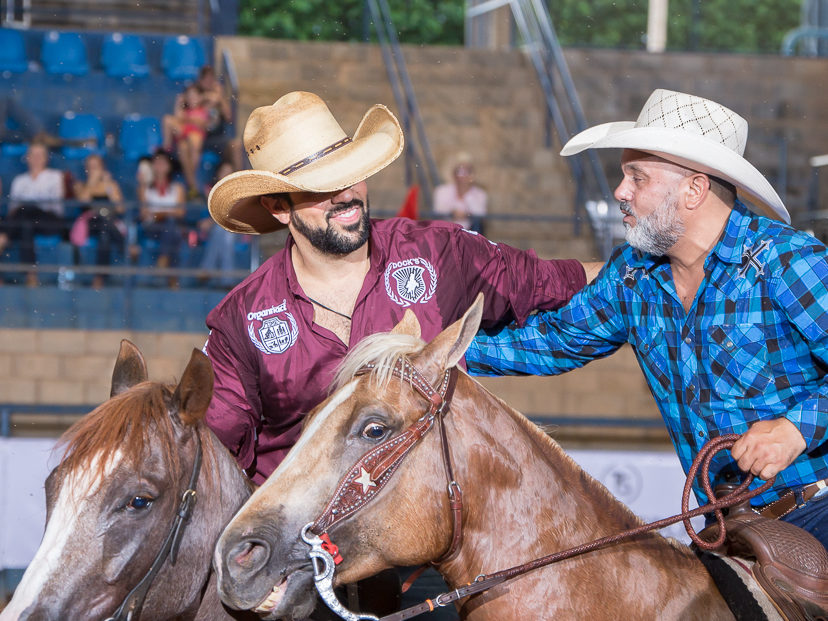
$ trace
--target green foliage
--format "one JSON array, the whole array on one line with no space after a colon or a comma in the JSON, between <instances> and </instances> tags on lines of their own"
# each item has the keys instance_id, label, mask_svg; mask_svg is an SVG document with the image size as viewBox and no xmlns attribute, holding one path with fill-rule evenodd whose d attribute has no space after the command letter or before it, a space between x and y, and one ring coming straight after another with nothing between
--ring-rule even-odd
<instances>
[{"instance_id":1,"label":"green foliage","mask_svg":"<svg viewBox=\"0 0 828 621\"><path fill-rule=\"evenodd\" d=\"M367 35L372 41L377 39L363 0L242 0L239 24L240 34L288 39L311 40L364 40ZM464 0L388 0L393 22L397 30L397 36L402 43L423 44L443 44L462 45L464 28Z\"/></svg>"},{"instance_id":2,"label":"green foliage","mask_svg":"<svg viewBox=\"0 0 828 621\"><path fill-rule=\"evenodd\" d=\"M778 53L785 33L799 25L801 0L669 0L668 37L668 49L677 50L756 52ZM631 48L643 48L646 43L648 0L547 0L551 16L562 44Z\"/></svg>"},{"instance_id":3,"label":"green foliage","mask_svg":"<svg viewBox=\"0 0 828 621\"><path fill-rule=\"evenodd\" d=\"M672 50L723 51L778 53L785 33L799 25L801 0L669 0L668 48ZM302 40L376 40L376 35L367 13L364 0L241 0L239 34ZM561 43L567 45L630 48L644 48L646 39L648 0L546 0ZM394 24L401 42L415 44L440 44L463 45L465 0L388 0Z\"/></svg>"}]
</instances>

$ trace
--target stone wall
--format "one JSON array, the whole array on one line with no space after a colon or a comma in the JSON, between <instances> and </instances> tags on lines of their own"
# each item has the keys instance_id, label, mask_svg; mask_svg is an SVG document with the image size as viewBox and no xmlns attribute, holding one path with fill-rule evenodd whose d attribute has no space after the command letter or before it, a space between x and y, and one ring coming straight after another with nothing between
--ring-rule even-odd
<instances>
[{"instance_id":1,"label":"stone wall","mask_svg":"<svg viewBox=\"0 0 828 621\"><path fill-rule=\"evenodd\" d=\"M112 370L122 338L129 339L139 347L146 359L150 380L172 382L180 378L193 349L203 347L205 335L194 333L164 333L101 331L41 330L7 330L0 330L0 403L95 406L108 398ZM616 355L560 377L550 378L483 378L482 383L512 406L530 416L573 416L657 419L658 414L631 350L625 348ZM76 416L14 415L11 430L14 435L37 435L62 431ZM584 439L578 429L565 429L565 438Z\"/></svg>"}]
</instances>

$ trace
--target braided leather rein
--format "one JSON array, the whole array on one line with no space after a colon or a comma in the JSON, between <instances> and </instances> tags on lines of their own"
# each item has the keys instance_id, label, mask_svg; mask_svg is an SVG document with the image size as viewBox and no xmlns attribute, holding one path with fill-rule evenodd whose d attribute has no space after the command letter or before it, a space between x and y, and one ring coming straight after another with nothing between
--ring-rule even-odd
<instances>
[{"instance_id":1,"label":"braided leather rein","mask_svg":"<svg viewBox=\"0 0 828 621\"><path fill-rule=\"evenodd\" d=\"M701 450L694 460L686 480L682 496L682 512L674 516L646 524L536 559L527 563L490 574L481 574L473 582L401 611L383 617L378 621L402 621L434 610L435 606L442 607L461 599L487 590L508 580L545 566L638 536L645 533L682 521L690 537L699 547L710 550L722 545L726 536L723 509L739 504L769 489L773 484L775 477L754 490L747 489L755 478L750 474L741 485L730 493L697 509L689 510L689 502L693 481L701 467L702 485L709 498L715 498L709 480L709 466L713 455L721 450L731 448L739 436L735 434L728 434L710 440ZM689 519L711 511L715 513L720 533L716 542L708 543L697 536Z\"/></svg>"}]
</instances>

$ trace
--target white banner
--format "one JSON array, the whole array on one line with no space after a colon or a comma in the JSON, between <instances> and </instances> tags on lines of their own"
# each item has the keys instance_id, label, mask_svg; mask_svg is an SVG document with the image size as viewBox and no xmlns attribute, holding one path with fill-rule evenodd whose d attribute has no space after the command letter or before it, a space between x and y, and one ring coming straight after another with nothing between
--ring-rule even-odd
<instances>
[{"instance_id":1,"label":"white banner","mask_svg":"<svg viewBox=\"0 0 828 621\"><path fill-rule=\"evenodd\" d=\"M44 482L56 460L52 453L55 439L0 438L0 568L25 568L33 557L41 540L45 523L45 505ZM674 453L669 452L576 450L568 452L587 472L607 486L612 493L646 521L653 521L679 513L684 474ZM681 523L663 530L664 534L689 542ZM698 530L704 518L694 518ZM690 507L697 506L693 500Z\"/></svg>"},{"instance_id":2,"label":"white banner","mask_svg":"<svg viewBox=\"0 0 828 621\"><path fill-rule=\"evenodd\" d=\"M34 556L44 532L45 520L45 499L44 484L54 462L52 455L55 439L30 438L0 438L0 570L6 568L25 568Z\"/></svg>"}]
</instances>

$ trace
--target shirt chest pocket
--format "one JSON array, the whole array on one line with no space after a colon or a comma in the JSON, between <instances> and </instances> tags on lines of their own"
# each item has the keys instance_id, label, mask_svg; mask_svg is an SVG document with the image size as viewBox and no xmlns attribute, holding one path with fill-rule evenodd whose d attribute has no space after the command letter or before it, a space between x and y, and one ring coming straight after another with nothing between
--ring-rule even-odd
<instances>
[{"instance_id":1,"label":"shirt chest pocket","mask_svg":"<svg viewBox=\"0 0 828 621\"><path fill-rule=\"evenodd\" d=\"M725 324L709 328L703 363L707 368L712 389L722 397L751 399L763 393L772 379L768 361L768 353L764 332L761 326L753 324Z\"/></svg>"},{"instance_id":2,"label":"shirt chest pocket","mask_svg":"<svg viewBox=\"0 0 828 621\"><path fill-rule=\"evenodd\" d=\"M671 372L672 367L667 357L667 350L663 329L649 331L641 328L634 328L632 332L632 338L631 342L638 354L649 376L648 383L657 401L661 402L669 399L672 391Z\"/></svg>"}]
</instances>

